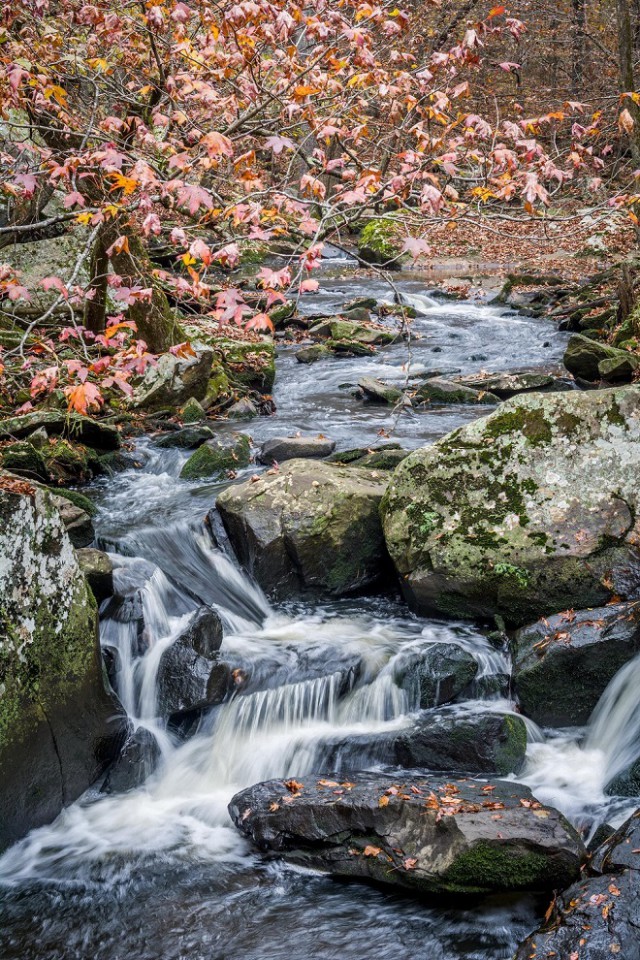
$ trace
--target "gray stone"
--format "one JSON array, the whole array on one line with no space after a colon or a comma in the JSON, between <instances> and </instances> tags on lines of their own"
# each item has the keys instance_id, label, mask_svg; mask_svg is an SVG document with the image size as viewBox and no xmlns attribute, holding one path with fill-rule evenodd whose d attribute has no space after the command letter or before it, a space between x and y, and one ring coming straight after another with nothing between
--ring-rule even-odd
<instances>
[{"instance_id":1,"label":"gray stone","mask_svg":"<svg viewBox=\"0 0 640 960\"><path fill-rule=\"evenodd\" d=\"M576 334L570 338L564 357L564 363L567 369L577 378L587 381L595 381L605 377L600 368L600 364L608 360L603 369L607 371L615 371L621 363L629 367L634 360L633 370L637 367L640 361L630 355L625 351L612 347L580 334ZM628 378L632 377L630 372Z\"/></svg>"},{"instance_id":2,"label":"gray stone","mask_svg":"<svg viewBox=\"0 0 640 960\"><path fill-rule=\"evenodd\" d=\"M279 463L298 458L303 459L321 459L330 455L335 450L335 442L325 437L317 436L315 437L284 437L272 438L266 441L260 450L259 459L261 463L269 465L275 461Z\"/></svg>"},{"instance_id":3,"label":"gray stone","mask_svg":"<svg viewBox=\"0 0 640 960\"><path fill-rule=\"evenodd\" d=\"M223 634L221 621L217 613L208 607L201 607L194 614L187 627L162 654L157 674L158 710L159 716L168 717L204 709L221 703L226 697L232 686L232 679L228 665L220 661L219 652Z\"/></svg>"},{"instance_id":4,"label":"gray stone","mask_svg":"<svg viewBox=\"0 0 640 960\"><path fill-rule=\"evenodd\" d=\"M113 577L113 565L108 555L103 551L93 548L84 547L77 550L76 554L79 566L85 576L94 596L99 603L113 595L114 590Z\"/></svg>"},{"instance_id":5,"label":"gray stone","mask_svg":"<svg viewBox=\"0 0 640 960\"><path fill-rule=\"evenodd\" d=\"M574 607L578 609L605 605L615 596L630 600L640 598L640 485L640 389L630 387L599 391L525 395L506 401L494 414L458 429L431 446L415 451L396 469L381 508L387 545L410 603L420 612L438 612L456 616L489 617L499 614L514 627Z\"/></svg>"},{"instance_id":6,"label":"gray stone","mask_svg":"<svg viewBox=\"0 0 640 960\"><path fill-rule=\"evenodd\" d=\"M414 405L427 404L494 404L500 402L496 396L487 391L473 389L460 383L437 377L427 380L418 386L413 400Z\"/></svg>"},{"instance_id":7,"label":"gray stone","mask_svg":"<svg viewBox=\"0 0 640 960\"><path fill-rule=\"evenodd\" d=\"M167 353L161 355L156 365L149 367L131 400L131 405L135 408L149 410L179 407L192 397L200 401L206 397L213 365L214 353L212 348L200 345L196 347L194 356L180 357Z\"/></svg>"},{"instance_id":8,"label":"gray stone","mask_svg":"<svg viewBox=\"0 0 640 960\"><path fill-rule=\"evenodd\" d=\"M236 826L260 849L282 857L292 863L342 877L371 880L423 894L453 893L459 895L561 888L577 878L587 854L578 834L556 809L539 804L526 787L498 780L487 783L458 779L448 783L437 777L414 776L393 778L379 774L351 773L346 781L325 776L310 776L300 780L274 780L252 786L236 795L228 807Z\"/></svg>"},{"instance_id":9,"label":"gray stone","mask_svg":"<svg viewBox=\"0 0 640 960\"><path fill-rule=\"evenodd\" d=\"M395 405L403 399L403 392L398 388L372 377L362 377L358 382L358 386L364 395L365 401L372 403Z\"/></svg>"},{"instance_id":10,"label":"gray stone","mask_svg":"<svg viewBox=\"0 0 640 960\"><path fill-rule=\"evenodd\" d=\"M218 497L218 507L231 542L241 562L266 590L280 597L302 592L340 596L371 587L387 574L386 557L378 512L380 502L386 483L384 476L375 471L341 466L320 461L290 460L277 473L228 488Z\"/></svg>"}]
</instances>

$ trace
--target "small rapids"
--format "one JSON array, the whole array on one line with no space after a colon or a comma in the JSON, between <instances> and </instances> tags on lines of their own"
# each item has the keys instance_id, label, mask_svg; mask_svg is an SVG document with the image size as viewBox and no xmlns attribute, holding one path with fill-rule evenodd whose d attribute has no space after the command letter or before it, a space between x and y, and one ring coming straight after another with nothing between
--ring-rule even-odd
<instances>
[{"instance_id":1,"label":"small rapids","mask_svg":"<svg viewBox=\"0 0 640 960\"><path fill-rule=\"evenodd\" d=\"M178 479L186 453L156 448L148 439L136 448L140 466L96 485L98 542L114 560L117 599L106 600L101 611L101 643L118 664L114 684L133 726L154 735L161 752L157 768L140 788L108 795L94 788L47 826L35 831L0 857L0 957L4 960L265 960L332 958L354 960L401 953L430 960L493 960L512 957L516 943L535 927L541 904L530 898L501 898L458 908L342 883L261 860L232 826L226 807L237 790L264 779L316 773L328 743L343 742L342 769L380 766L376 756L348 749L350 738L380 738L413 724L419 712L419 692L402 679L406 661L435 643L454 644L477 660L478 670L466 700L454 706L461 713L516 711L508 690L509 652L475 626L415 618L394 596L316 603L299 601L274 606L237 566L206 520L223 483L190 484ZM256 444L281 434L327 432L341 449L377 443L379 430L395 426L394 439L409 447L425 443L483 412L450 407L423 414L405 412L392 426L388 410L363 406L344 388L366 374L397 382L437 369L510 369L533 364L541 354L557 361L564 340L541 322L483 305L438 302L413 280L402 287L402 300L416 310L415 331L420 335L409 356L402 342L381 350L374 358L322 361L308 374L285 348L279 361L275 416L248 425ZM519 779L587 830L606 820L618 824L634 802L605 796L606 784L640 755L640 657L614 677L586 731L541 731L529 722L527 764ZM216 609L225 627L220 656L243 681L230 699L205 713L187 733L159 716L158 679L160 661L202 603ZM329 314L358 292L351 281L326 282L318 297L303 300L305 311ZM371 281L360 292L380 298L389 294Z\"/></svg>"}]
</instances>

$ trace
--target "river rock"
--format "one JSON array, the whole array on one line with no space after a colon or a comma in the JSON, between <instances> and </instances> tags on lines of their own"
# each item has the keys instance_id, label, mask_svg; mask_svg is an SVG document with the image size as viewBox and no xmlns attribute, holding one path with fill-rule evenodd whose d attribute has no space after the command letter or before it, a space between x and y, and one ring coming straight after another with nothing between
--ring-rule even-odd
<instances>
[{"instance_id":1,"label":"river rock","mask_svg":"<svg viewBox=\"0 0 640 960\"><path fill-rule=\"evenodd\" d=\"M161 757L161 751L156 738L151 731L143 727L139 727L127 739L119 756L109 770L101 788L101 793L120 793L140 787L155 770Z\"/></svg>"},{"instance_id":2,"label":"river rock","mask_svg":"<svg viewBox=\"0 0 640 960\"><path fill-rule=\"evenodd\" d=\"M0 450L0 465L5 470L24 478L45 484L51 482L52 478L45 459L41 451L32 445L29 441L23 440L7 445Z\"/></svg>"},{"instance_id":3,"label":"river rock","mask_svg":"<svg viewBox=\"0 0 640 960\"><path fill-rule=\"evenodd\" d=\"M402 449L398 443L390 443L370 448L356 448L335 453L328 458L329 462L348 464L354 466L365 467L377 470L392 470L409 455L409 451Z\"/></svg>"},{"instance_id":4,"label":"river rock","mask_svg":"<svg viewBox=\"0 0 640 960\"><path fill-rule=\"evenodd\" d=\"M180 478L186 480L194 480L206 478L219 478L225 476L228 472L242 468L248 465L251 457L249 437L243 434L237 434L230 438L207 441L200 446L184 465L180 474Z\"/></svg>"},{"instance_id":5,"label":"river rock","mask_svg":"<svg viewBox=\"0 0 640 960\"><path fill-rule=\"evenodd\" d=\"M564 357L564 365L576 377L586 381L594 381L611 378L630 380L633 372L640 364L640 360L624 351L607 345L580 334L576 334L570 338Z\"/></svg>"},{"instance_id":6,"label":"river rock","mask_svg":"<svg viewBox=\"0 0 640 960\"><path fill-rule=\"evenodd\" d=\"M498 780L487 783L458 779L448 783L437 777L414 777L399 779L378 774L354 773L344 782L323 775L296 780L274 780L252 786L233 797L228 809L238 829L262 850L272 852L297 865L321 870L334 876L370 880L427 894L453 893L457 895L561 888L577 878L586 853L578 834L556 809L539 804L526 787Z\"/></svg>"},{"instance_id":7,"label":"river rock","mask_svg":"<svg viewBox=\"0 0 640 960\"><path fill-rule=\"evenodd\" d=\"M179 449L196 449L206 441L215 439L215 435L213 431L210 427L203 425L197 426L186 426L182 428L166 434L157 441L157 446L164 449L178 448Z\"/></svg>"},{"instance_id":8,"label":"river rock","mask_svg":"<svg viewBox=\"0 0 640 960\"><path fill-rule=\"evenodd\" d=\"M341 596L371 587L387 574L386 555L378 511L386 480L376 471L341 466L320 461L290 460L277 473L228 488L218 497L218 507L231 542L241 562L265 590L282 598L301 592Z\"/></svg>"},{"instance_id":9,"label":"river rock","mask_svg":"<svg viewBox=\"0 0 640 960\"><path fill-rule=\"evenodd\" d=\"M370 403L385 404L389 404L393 405L401 401L403 397L403 392L399 388L372 377L362 377L358 382L358 387L364 396L365 401Z\"/></svg>"},{"instance_id":10,"label":"river rock","mask_svg":"<svg viewBox=\"0 0 640 960\"><path fill-rule=\"evenodd\" d=\"M640 899L640 811L637 811L594 855L587 876L572 886L549 907L547 923L520 946L515 960L576 960L609 960L617 955L622 960L638 960L640 956L640 938L638 932L638 903Z\"/></svg>"},{"instance_id":11,"label":"river rock","mask_svg":"<svg viewBox=\"0 0 640 960\"><path fill-rule=\"evenodd\" d=\"M616 595L628 600L640 597L639 526L635 519L640 509L640 390L630 387L598 391L526 395L508 400L494 414L458 429L431 446L413 452L395 471L381 508L386 541L410 604L418 611L470 617L503 616L510 625L518 626L560 611L604 605Z\"/></svg>"},{"instance_id":12,"label":"river rock","mask_svg":"<svg viewBox=\"0 0 640 960\"><path fill-rule=\"evenodd\" d=\"M326 341L326 347L332 351L332 353L338 356L371 356L376 354L376 347L372 344L360 342L354 339L330 339Z\"/></svg>"},{"instance_id":13,"label":"river rock","mask_svg":"<svg viewBox=\"0 0 640 960\"><path fill-rule=\"evenodd\" d=\"M76 551L77 561L96 599L100 603L112 595L114 591L113 574L113 565L108 555L99 549L84 547Z\"/></svg>"},{"instance_id":14,"label":"river rock","mask_svg":"<svg viewBox=\"0 0 640 960\"><path fill-rule=\"evenodd\" d=\"M436 707L453 701L469 687L476 677L478 670L478 663L471 653L454 643L433 643L421 649L410 650L401 654L397 661L395 677L397 683L414 694L416 701L421 709Z\"/></svg>"},{"instance_id":15,"label":"river rock","mask_svg":"<svg viewBox=\"0 0 640 960\"><path fill-rule=\"evenodd\" d=\"M148 368L131 401L133 407L146 410L173 409L180 406L192 397L200 401L206 397L213 364L214 354L212 348L202 345L196 345L193 356L180 357L169 353L162 354L155 365Z\"/></svg>"},{"instance_id":16,"label":"river rock","mask_svg":"<svg viewBox=\"0 0 640 960\"><path fill-rule=\"evenodd\" d=\"M333 453L336 445L334 441L322 436L314 437L283 437L271 438L264 443L259 454L259 461L264 464L270 465L275 461L279 463L297 458L304 459L322 459Z\"/></svg>"},{"instance_id":17,"label":"river rock","mask_svg":"<svg viewBox=\"0 0 640 960\"><path fill-rule=\"evenodd\" d=\"M64 435L93 448L106 451L116 450L120 445L120 435L114 426L76 413L53 411L35 411L24 415L3 419L0 423L0 439L14 438L21 439L42 428L46 429L48 435Z\"/></svg>"},{"instance_id":18,"label":"river rock","mask_svg":"<svg viewBox=\"0 0 640 960\"><path fill-rule=\"evenodd\" d=\"M221 621L217 613L205 605L195 612L187 627L173 642L162 655L158 669L157 680L158 714L166 717L198 710L221 703L231 688L231 678L228 666L220 661L218 656L223 634Z\"/></svg>"},{"instance_id":19,"label":"river rock","mask_svg":"<svg viewBox=\"0 0 640 960\"><path fill-rule=\"evenodd\" d=\"M316 336L326 336L332 341L348 341L368 345L377 345L393 343L397 338L397 334L387 329L370 324L366 325L361 322L354 322L350 320L338 318L332 318L312 327L310 333Z\"/></svg>"},{"instance_id":20,"label":"river rock","mask_svg":"<svg viewBox=\"0 0 640 960\"><path fill-rule=\"evenodd\" d=\"M34 828L50 821L99 777L119 750L126 728L119 706L105 688L98 642L96 605L78 563L59 514L45 491L8 475L0 474L0 735L0 850Z\"/></svg>"},{"instance_id":21,"label":"river rock","mask_svg":"<svg viewBox=\"0 0 640 960\"><path fill-rule=\"evenodd\" d=\"M259 415L259 410L255 403L248 397L243 397L231 405L226 411L226 415L229 419L240 420L253 419Z\"/></svg>"},{"instance_id":22,"label":"river rock","mask_svg":"<svg viewBox=\"0 0 640 960\"><path fill-rule=\"evenodd\" d=\"M482 373L471 376L462 376L454 378L456 382L476 390L486 391L497 396L501 401L521 393L536 392L564 391L571 388L569 382L547 374L523 371L525 372Z\"/></svg>"},{"instance_id":23,"label":"river rock","mask_svg":"<svg viewBox=\"0 0 640 960\"><path fill-rule=\"evenodd\" d=\"M541 620L516 632L513 642L515 689L525 714L541 725L557 727L585 725L607 686L621 667L640 652L640 603L627 603L576 612L572 611Z\"/></svg>"},{"instance_id":24,"label":"river rock","mask_svg":"<svg viewBox=\"0 0 640 960\"><path fill-rule=\"evenodd\" d=\"M299 363L310 364L332 356L331 351L325 346L321 344L315 344L299 349L295 354L295 358Z\"/></svg>"},{"instance_id":25,"label":"river rock","mask_svg":"<svg viewBox=\"0 0 640 960\"><path fill-rule=\"evenodd\" d=\"M51 493L51 499L61 518L67 534L75 548L86 548L95 540L95 532L92 517L86 510L63 495L58 495Z\"/></svg>"},{"instance_id":26,"label":"river rock","mask_svg":"<svg viewBox=\"0 0 640 960\"><path fill-rule=\"evenodd\" d=\"M408 769L415 769L455 773L461 771L471 774L500 775L519 772L524 763L527 739L525 724L519 716L491 711L473 712L455 707L442 707L419 715L413 723L397 731L358 734L328 742L323 751L320 765L326 768L349 772L356 766L382 764Z\"/></svg>"},{"instance_id":27,"label":"river rock","mask_svg":"<svg viewBox=\"0 0 640 960\"><path fill-rule=\"evenodd\" d=\"M419 385L414 396L414 406L428 403L437 404L494 404L499 402L498 397L484 390L477 390L459 383L442 378L432 378Z\"/></svg>"},{"instance_id":28,"label":"river rock","mask_svg":"<svg viewBox=\"0 0 640 960\"><path fill-rule=\"evenodd\" d=\"M195 424L200 423L206 419L206 413L200 402L193 397L187 400L184 406L180 411L180 418L184 424Z\"/></svg>"}]
</instances>

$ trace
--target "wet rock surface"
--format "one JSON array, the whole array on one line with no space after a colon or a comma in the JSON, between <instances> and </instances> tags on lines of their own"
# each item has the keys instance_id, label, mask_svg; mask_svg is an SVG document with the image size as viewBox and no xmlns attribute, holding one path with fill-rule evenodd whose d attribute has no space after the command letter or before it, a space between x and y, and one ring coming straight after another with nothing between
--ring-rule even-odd
<instances>
[{"instance_id":1,"label":"wet rock surface","mask_svg":"<svg viewBox=\"0 0 640 960\"><path fill-rule=\"evenodd\" d=\"M296 458L311 459L323 459L333 453L336 445L334 441L324 437L275 437L265 442L260 450L259 457L260 462L269 466L275 461L279 463Z\"/></svg>"},{"instance_id":2,"label":"wet rock surface","mask_svg":"<svg viewBox=\"0 0 640 960\"><path fill-rule=\"evenodd\" d=\"M158 714L163 717L186 713L218 704L224 700L232 685L229 667L219 659L218 651L222 642L222 626L218 613L207 607L201 607L193 615L187 627L171 644L162 655L158 669L157 684Z\"/></svg>"},{"instance_id":3,"label":"wet rock surface","mask_svg":"<svg viewBox=\"0 0 640 960\"><path fill-rule=\"evenodd\" d=\"M541 725L556 727L585 725L609 683L620 669L640 652L640 603L635 602L566 613L543 619L518 631L513 639L515 689L524 713Z\"/></svg>"},{"instance_id":4,"label":"wet rock surface","mask_svg":"<svg viewBox=\"0 0 640 960\"><path fill-rule=\"evenodd\" d=\"M578 835L558 811L537 803L527 788L503 781L481 782L457 779L447 784L437 777L411 777L403 780L376 774L352 773L347 781L330 775L265 782L246 789L232 798L229 809L236 826L262 850L274 853L292 863L325 871L334 876L371 880L423 893L475 894L500 891L541 890L562 887L577 877L586 852Z\"/></svg>"},{"instance_id":5,"label":"wet rock surface","mask_svg":"<svg viewBox=\"0 0 640 960\"><path fill-rule=\"evenodd\" d=\"M561 898L551 905L548 923L524 942L517 953L515 960L546 960L551 957L585 960L609 960L613 956L634 960L640 957L640 922L638 918L638 904L640 896L640 812L636 812L619 830L596 851L585 878L565 891Z\"/></svg>"}]
</instances>

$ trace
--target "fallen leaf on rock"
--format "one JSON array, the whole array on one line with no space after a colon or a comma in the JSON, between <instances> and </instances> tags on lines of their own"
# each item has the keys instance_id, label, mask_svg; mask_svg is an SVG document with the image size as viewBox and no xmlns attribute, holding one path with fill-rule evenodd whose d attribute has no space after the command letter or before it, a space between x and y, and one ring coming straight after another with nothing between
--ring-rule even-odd
<instances>
[{"instance_id":1,"label":"fallen leaf on rock","mask_svg":"<svg viewBox=\"0 0 640 960\"><path fill-rule=\"evenodd\" d=\"M408 858L403 861L404 868L407 870L412 870L416 868L417 862L417 858Z\"/></svg>"},{"instance_id":2,"label":"fallen leaf on rock","mask_svg":"<svg viewBox=\"0 0 640 960\"><path fill-rule=\"evenodd\" d=\"M367 845L363 851L363 855L367 857L377 857L381 852L381 848L377 847L373 845Z\"/></svg>"}]
</instances>

